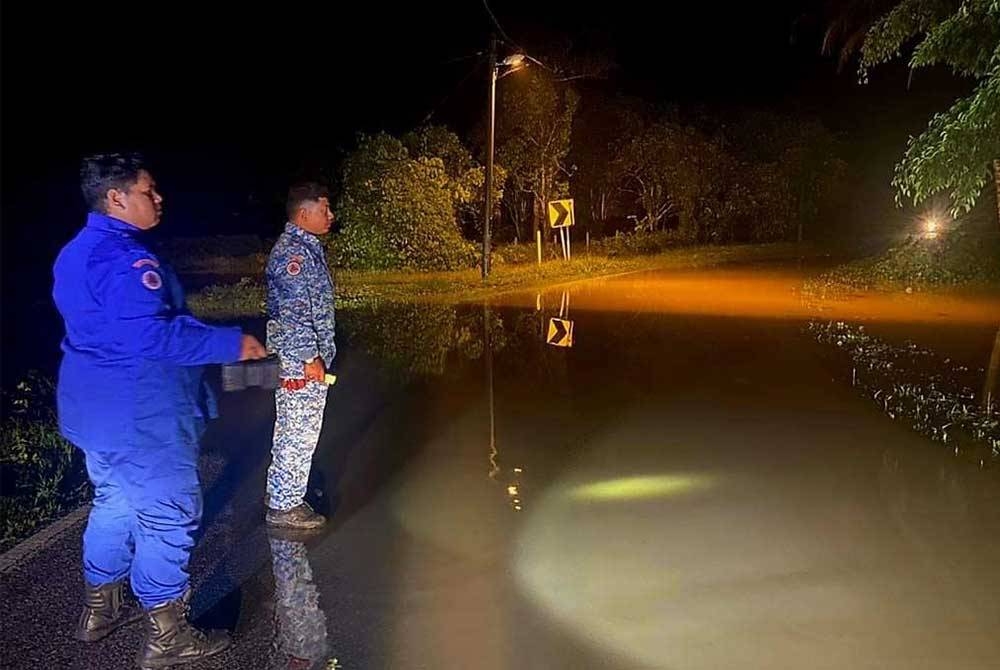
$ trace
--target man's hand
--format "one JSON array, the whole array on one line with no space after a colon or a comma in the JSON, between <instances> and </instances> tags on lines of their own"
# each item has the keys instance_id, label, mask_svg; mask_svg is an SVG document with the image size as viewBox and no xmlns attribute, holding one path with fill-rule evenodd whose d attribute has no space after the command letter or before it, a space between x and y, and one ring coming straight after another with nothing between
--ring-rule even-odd
<instances>
[{"instance_id":1,"label":"man's hand","mask_svg":"<svg viewBox=\"0 0 1000 670\"><path fill-rule=\"evenodd\" d=\"M304 376L307 381L313 381L323 383L325 380L326 369L322 358L318 357L312 361L304 364Z\"/></svg>"},{"instance_id":2,"label":"man's hand","mask_svg":"<svg viewBox=\"0 0 1000 670\"><path fill-rule=\"evenodd\" d=\"M281 387L285 389L285 390L294 391L300 390L305 387L306 383L307 383L305 379L281 379Z\"/></svg>"},{"instance_id":3,"label":"man's hand","mask_svg":"<svg viewBox=\"0 0 1000 670\"><path fill-rule=\"evenodd\" d=\"M266 358L268 354L265 348L254 336L247 334L243 334L241 342L240 361Z\"/></svg>"}]
</instances>

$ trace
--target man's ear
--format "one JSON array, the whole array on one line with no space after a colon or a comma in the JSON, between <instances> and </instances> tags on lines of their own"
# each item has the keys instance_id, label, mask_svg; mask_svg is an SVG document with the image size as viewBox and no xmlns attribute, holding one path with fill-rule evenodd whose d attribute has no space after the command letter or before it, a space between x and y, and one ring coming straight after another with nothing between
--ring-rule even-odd
<instances>
[{"instance_id":1,"label":"man's ear","mask_svg":"<svg viewBox=\"0 0 1000 670\"><path fill-rule=\"evenodd\" d=\"M105 197L106 210L110 213L114 211L123 211L127 209L126 198L128 194L124 192L113 188L107 190Z\"/></svg>"}]
</instances>

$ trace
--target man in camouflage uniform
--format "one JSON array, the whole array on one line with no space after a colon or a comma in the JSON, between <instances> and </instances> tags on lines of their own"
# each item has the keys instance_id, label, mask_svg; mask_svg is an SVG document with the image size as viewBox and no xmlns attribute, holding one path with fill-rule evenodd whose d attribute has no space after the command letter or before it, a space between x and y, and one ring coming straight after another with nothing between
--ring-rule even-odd
<instances>
[{"instance_id":1,"label":"man in camouflage uniform","mask_svg":"<svg viewBox=\"0 0 1000 670\"><path fill-rule=\"evenodd\" d=\"M319 235L329 233L333 220L326 189L314 183L303 183L290 188L287 209L289 220L271 252L267 265L268 350L278 353L282 381L276 392L276 414L271 463L267 478L267 524L272 527L313 530L325 524L325 518L314 512L304 500L312 459L321 431L328 390L326 372L336 353L335 341L334 286Z\"/></svg>"}]
</instances>

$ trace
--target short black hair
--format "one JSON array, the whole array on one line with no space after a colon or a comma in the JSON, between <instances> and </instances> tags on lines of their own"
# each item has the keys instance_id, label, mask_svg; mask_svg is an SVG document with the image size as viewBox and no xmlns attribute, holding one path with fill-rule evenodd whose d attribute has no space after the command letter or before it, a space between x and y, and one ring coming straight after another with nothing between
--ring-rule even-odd
<instances>
[{"instance_id":1,"label":"short black hair","mask_svg":"<svg viewBox=\"0 0 1000 670\"><path fill-rule=\"evenodd\" d=\"M295 183L289 188L286 206L286 213L289 221L293 220L296 212L303 203L308 202L318 202L320 198L325 198L329 199L329 191L326 186L314 181L305 181Z\"/></svg>"},{"instance_id":2,"label":"short black hair","mask_svg":"<svg viewBox=\"0 0 1000 670\"><path fill-rule=\"evenodd\" d=\"M139 180L140 172L147 169L145 158L138 152L128 152L126 153L107 153L90 155L83 159L80 171L80 186L85 203L93 211L106 212L106 193L112 189L126 191Z\"/></svg>"}]
</instances>

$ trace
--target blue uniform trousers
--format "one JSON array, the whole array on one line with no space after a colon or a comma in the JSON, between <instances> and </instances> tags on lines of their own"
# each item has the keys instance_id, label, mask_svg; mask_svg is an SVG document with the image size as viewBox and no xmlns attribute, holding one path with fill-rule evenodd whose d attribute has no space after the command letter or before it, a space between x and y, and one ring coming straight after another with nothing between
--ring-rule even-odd
<instances>
[{"instance_id":1,"label":"blue uniform trousers","mask_svg":"<svg viewBox=\"0 0 1000 670\"><path fill-rule=\"evenodd\" d=\"M198 445L160 446L122 451L86 451L86 467L95 490L93 506L83 540L84 574L87 583L96 586L130 577L132 590L146 609L182 596L189 586L188 564L202 512L202 498L197 469Z\"/></svg>"}]
</instances>

